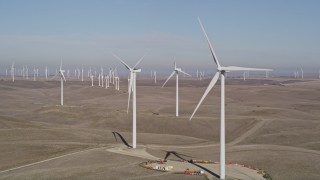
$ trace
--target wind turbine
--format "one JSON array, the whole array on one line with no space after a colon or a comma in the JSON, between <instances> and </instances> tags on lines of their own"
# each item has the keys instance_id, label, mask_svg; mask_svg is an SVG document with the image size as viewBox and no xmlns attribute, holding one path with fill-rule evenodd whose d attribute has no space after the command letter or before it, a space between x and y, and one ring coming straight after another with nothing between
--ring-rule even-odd
<instances>
[{"instance_id":1,"label":"wind turbine","mask_svg":"<svg viewBox=\"0 0 320 180\"><path fill-rule=\"evenodd\" d=\"M91 86L93 86L93 75L90 75L91 81L91 83L92 81Z\"/></svg>"},{"instance_id":2,"label":"wind turbine","mask_svg":"<svg viewBox=\"0 0 320 180\"><path fill-rule=\"evenodd\" d=\"M14 61L11 67L11 72L12 82L14 82Z\"/></svg>"},{"instance_id":3,"label":"wind turbine","mask_svg":"<svg viewBox=\"0 0 320 180\"><path fill-rule=\"evenodd\" d=\"M27 81L28 77L28 68L29 67L25 66L25 78Z\"/></svg>"},{"instance_id":4,"label":"wind turbine","mask_svg":"<svg viewBox=\"0 0 320 180\"><path fill-rule=\"evenodd\" d=\"M83 83L83 68L82 66L81 73L81 80Z\"/></svg>"},{"instance_id":5,"label":"wind turbine","mask_svg":"<svg viewBox=\"0 0 320 180\"><path fill-rule=\"evenodd\" d=\"M115 78L115 89L119 91L119 77L117 75Z\"/></svg>"},{"instance_id":6,"label":"wind turbine","mask_svg":"<svg viewBox=\"0 0 320 180\"><path fill-rule=\"evenodd\" d=\"M128 114L129 108L129 107L131 91L133 92L132 102L133 118L133 136L132 141L133 139L132 148L136 149L136 74L137 72L141 72L141 69L135 67L142 61L145 56L145 54L132 68L128 65L121 59L116 55L112 53L112 55L122 63L130 72L130 76L129 91L127 112Z\"/></svg>"},{"instance_id":7,"label":"wind turbine","mask_svg":"<svg viewBox=\"0 0 320 180\"><path fill-rule=\"evenodd\" d=\"M33 71L34 73L33 81L36 81L36 70L35 67Z\"/></svg>"},{"instance_id":8,"label":"wind turbine","mask_svg":"<svg viewBox=\"0 0 320 180\"><path fill-rule=\"evenodd\" d=\"M201 22L200 18L198 18L201 28L206 39L212 55L214 61L217 66L217 71L199 102L190 118L190 121L204 99L208 94L210 91L214 86L219 78L220 75L221 77L221 112L220 133L220 179L225 179L225 75L227 72L234 71L273 71L270 69L246 68L247 67L226 66L226 67L220 65L209 39Z\"/></svg>"},{"instance_id":9,"label":"wind turbine","mask_svg":"<svg viewBox=\"0 0 320 180\"><path fill-rule=\"evenodd\" d=\"M48 69L46 65L45 70L45 77L47 81L48 72Z\"/></svg>"},{"instance_id":10,"label":"wind turbine","mask_svg":"<svg viewBox=\"0 0 320 180\"><path fill-rule=\"evenodd\" d=\"M163 88L164 86L173 75L176 74L176 117L180 116L179 115L179 99L178 86L178 82L179 72L180 72L186 75L190 76L192 76L187 73L181 70L181 68L177 68L176 66L176 62L174 61L174 69L173 71L162 86ZM175 60L175 56L174 55L174 60Z\"/></svg>"},{"instance_id":11,"label":"wind turbine","mask_svg":"<svg viewBox=\"0 0 320 180\"><path fill-rule=\"evenodd\" d=\"M98 78L99 82L99 86L101 86L100 83L100 72Z\"/></svg>"},{"instance_id":12,"label":"wind turbine","mask_svg":"<svg viewBox=\"0 0 320 180\"><path fill-rule=\"evenodd\" d=\"M101 78L100 76L101 80L101 87L104 87L104 83L103 79L104 79L103 73L101 73Z\"/></svg>"},{"instance_id":13,"label":"wind turbine","mask_svg":"<svg viewBox=\"0 0 320 180\"><path fill-rule=\"evenodd\" d=\"M108 74L105 78L105 88L107 89L109 86L109 76Z\"/></svg>"},{"instance_id":14,"label":"wind turbine","mask_svg":"<svg viewBox=\"0 0 320 180\"><path fill-rule=\"evenodd\" d=\"M64 74L65 70L62 70L62 60L61 62L59 72L59 73L61 77L61 106L63 106L63 81L66 81Z\"/></svg>"}]
</instances>

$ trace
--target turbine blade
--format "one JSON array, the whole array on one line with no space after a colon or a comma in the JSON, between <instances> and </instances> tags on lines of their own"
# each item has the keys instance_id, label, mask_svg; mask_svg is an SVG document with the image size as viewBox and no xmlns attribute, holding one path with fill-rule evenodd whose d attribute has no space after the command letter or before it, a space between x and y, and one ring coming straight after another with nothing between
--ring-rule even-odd
<instances>
[{"instance_id":1,"label":"turbine blade","mask_svg":"<svg viewBox=\"0 0 320 180\"><path fill-rule=\"evenodd\" d=\"M133 77L132 72L130 72L130 76L129 89L128 87L129 91L128 94L129 92L128 99L127 113L128 115L130 104L130 99L132 88Z\"/></svg>"},{"instance_id":2,"label":"turbine blade","mask_svg":"<svg viewBox=\"0 0 320 180\"><path fill-rule=\"evenodd\" d=\"M216 83L219 77L220 73L221 72L216 72L215 76L214 76L206 90L201 99L196 107L189 120L191 120L193 117L195 113L198 109L202 102L210 91L214 86Z\"/></svg>"},{"instance_id":3,"label":"turbine blade","mask_svg":"<svg viewBox=\"0 0 320 180\"><path fill-rule=\"evenodd\" d=\"M181 70L177 70L180 72L186 75L191 76L191 75Z\"/></svg>"},{"instance_id":4,"label":"turbine blade","mask_svg":"<svg viewBox=\"0 0 320 180\"><path fill-rule=\"evenodd\" d=\"M63 73L63 72L60 72L61 76L66 83L66 81L65 77Z\"/></svg>"},{"instance_id":5,"label":"turbine blade","mask_svg":"<svg viewBox=\"0 0 320 180\"><path fill-rule=\"evenodd\" d=\"M123 64L127 69L131 70L132 68L128 65L119 57L113 53L111 51L111 54Z\"/></svg>"},{"instance_id":6,"label":"turbine blade","mask_svg":"<svg viewBox=\"0 0 320 180\"><path fill-rule=\"evenodd\" d=\"M146 55L145 53L135 65L133 68L134 69L143 59Z\"/></svg>"},{"instance_id":7,"label":"turbine blade","mask_svg":"<svg viewBox=\"0 0 320 180\"><path fill-rule=\"evenodd\" d=\"M254 68L241 67L233 66L230 66L226 67L221 67L221 70L228 71L273 71L272 69L268 69Z\"/></svg>"},{"instance_id":8,"label":"turbine blade","mask_svg":"<svg viewBox=\"0 0 320 180\"><path fill-rule=\"evenodd\" d=\"M162 86L163 88L164 86L168 81L174 74L176 71L173 71L170 76L169 76L165 82Z\"/></svg>"},{"instance_id":9,"label":"turbine blade","mask_svg":"<svg viewBox=\"0 0 320 180\"><path fill-rule=\"evenodd\" d=\"M209 39L205 30L199 17L198 16L198 20L200 24L202 30L204 34L210 49L212 55L214 60L218 67L220 67L220 65L215 53Z\"/></svg>"}]
</instances>

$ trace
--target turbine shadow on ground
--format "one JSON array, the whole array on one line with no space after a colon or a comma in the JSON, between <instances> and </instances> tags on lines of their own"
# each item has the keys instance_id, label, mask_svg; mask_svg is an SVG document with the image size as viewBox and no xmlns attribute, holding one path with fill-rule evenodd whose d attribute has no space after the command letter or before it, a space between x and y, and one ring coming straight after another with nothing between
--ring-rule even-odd
<instances>
[{"instance_id":1,"label":"turbine shadow on ground","mask_svg":"<svg viewBox=\"0 0 320 180\"><path fill-rule=\"evenodd\" d=\"M220 176L206 168L196 163L194 163L192 159L188 160L182 157L182 156L191 157L191 156L186 155L178 153L175 151L166 151L166 155L164 159L166 160L171 154L172 154L178 158L191 164L193 164L193 165L198 167L207 172L213 176L217 178L220 178Z\"/></svg>"},{"instance_id":2,"label":"turbine shadow on ground","mask_svg":"<svg viewBox=\"0 0 320 180\"><path fill-rule=\"evenodd\" d=\"M117 135L128 148L132 148L133 147L129 144L128 143L120 133L116 132L112 132L117 142Z\"/></svg>"}]
</instances>

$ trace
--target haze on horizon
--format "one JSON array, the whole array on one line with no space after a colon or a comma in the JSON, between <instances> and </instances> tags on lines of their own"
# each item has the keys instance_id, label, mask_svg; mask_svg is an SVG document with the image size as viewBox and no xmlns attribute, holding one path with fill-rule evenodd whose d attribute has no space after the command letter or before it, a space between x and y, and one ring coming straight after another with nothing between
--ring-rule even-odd
<instances>
[{"instance_id":1,"label":"haze on horizon","mask_svg":"<svg viewBox=\"0 0 320 180\"><path fill-rule=\"evenodd\" d=\"M185 1L181 0L169 1L142 0L134 1L124 0L102 1L48 1L32 0L28 1L16 0L1 0L0 5L0 71L9 67L14 62L21 65L36 66L58 66L61 56L65 65L70 67L89 66L101 66L110 67L119 66L118 62L110 53L111 51L116 53L130 64L134 64L144 53L148 53L141 65L144 69L171 69L174 55L179 66L185 69L210 69L214 66L208 48L197 21L197 17L201 18L215 49L218 57L224 65L233 65L269 68L290 71L301 67L317 72L320 68L320 24L318 23L320 2L315 0L306 1L296 0L278 1L274 0L268 1Z\"/></svg>"}]
</instances>

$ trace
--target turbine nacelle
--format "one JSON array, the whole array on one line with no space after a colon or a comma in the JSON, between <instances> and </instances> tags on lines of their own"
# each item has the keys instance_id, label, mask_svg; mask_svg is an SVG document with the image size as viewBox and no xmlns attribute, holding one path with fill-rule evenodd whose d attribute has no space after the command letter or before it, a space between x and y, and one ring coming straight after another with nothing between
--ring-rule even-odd
<instances>
[{"instance_id":1,"label":"turbine nacelle","mask_svg":"<svg viewBox=\"0 0 320 180\"><path fill-rule=\"evenodd\" d=\"M141 72L141 69L130 69L130 71L134 73L139 72Z\"/></svg>"}]
</instances>

